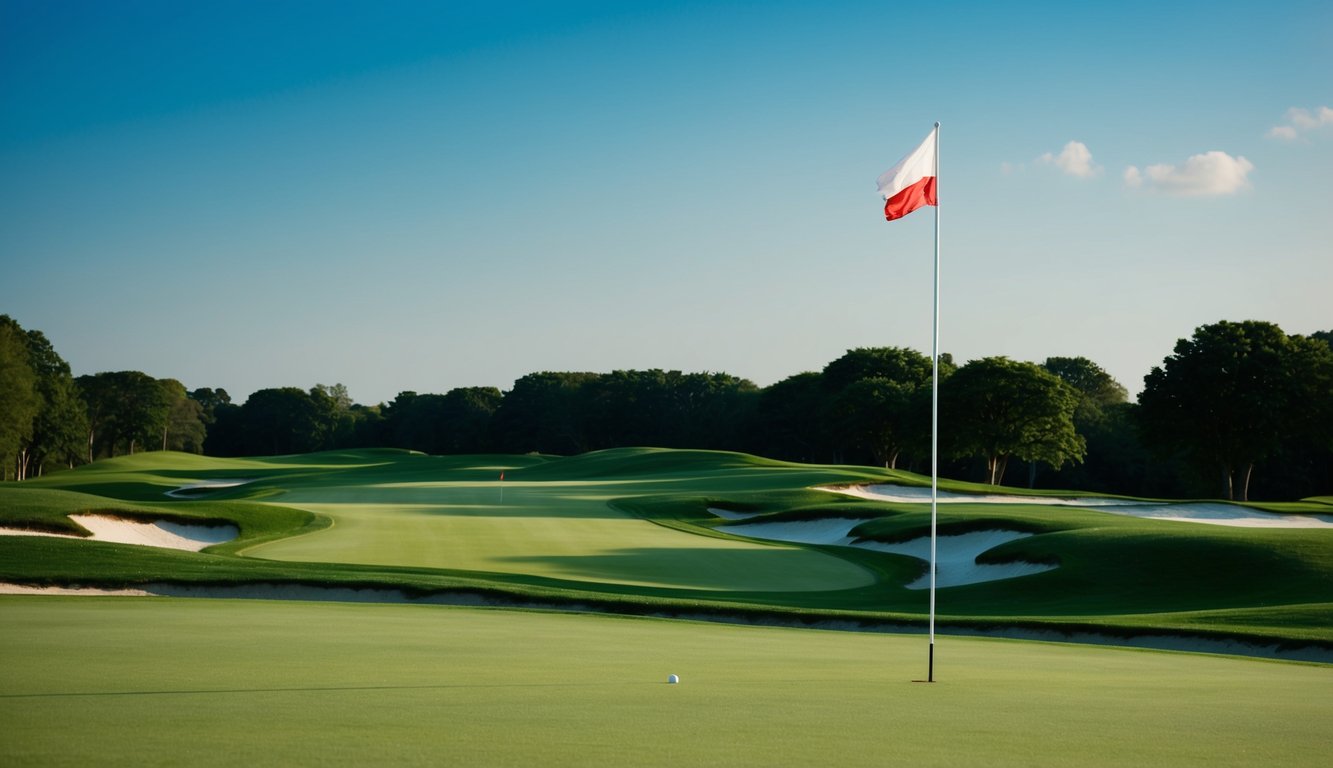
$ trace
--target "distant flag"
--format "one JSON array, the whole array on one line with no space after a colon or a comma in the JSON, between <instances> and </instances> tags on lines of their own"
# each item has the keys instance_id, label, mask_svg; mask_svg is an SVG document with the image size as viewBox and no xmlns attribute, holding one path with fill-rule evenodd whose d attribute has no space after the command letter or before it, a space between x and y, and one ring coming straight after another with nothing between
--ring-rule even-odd
<instances>
[{"instance_id":1,"label":"distant flag","mask_svg":"<svg viewBox=\"0 0 1333 768\"><path fill-rule=\"evenodd\" d=\"M921 207L937 205L937 141L938 125L916 149L906 155L894 166L878 178L878 191L885 200L885 216L887 220L898 219Z\"/></svg>"},{"instance_id":2,"label":"distant flag","mask_svg":"<svg viewBox=\"0 0 1333 768\"><path fill-rule=\"evenodd\" d=\"M505 472L501 471L499 476L499 480L502 481L504 480L504 473Z\"/></svg>"}]
</instances>

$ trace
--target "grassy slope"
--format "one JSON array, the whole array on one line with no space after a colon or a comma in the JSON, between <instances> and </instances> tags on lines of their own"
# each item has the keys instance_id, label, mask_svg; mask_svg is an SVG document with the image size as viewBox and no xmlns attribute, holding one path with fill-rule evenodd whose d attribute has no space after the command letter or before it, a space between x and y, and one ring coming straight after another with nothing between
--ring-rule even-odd
<instances>
[{"instance_id":1,"label":"grassy slope","mask_svg":"<svg viewBox=\"0 0 1333 768\"><path fill-rule=\"evenodd\" d=\"M977 639L942 639L937 654L937 685L917 685L925 658L922 638L524 612L406 606L114 598L0 598L0 639L8 670L0 678L0 761L7 765L476 765L692 765L987 766L1324 765L1329 739L1317 716L1333 707L1333 668L1207 656ZM663 684L670 672L681 675L681 685Z\"/></svg>"},{"instance_id":2,"label":"grassy slope","mask_svg":"<svg viewBox=\"0 0 1333 768\"><path fill-rule=\"evenodd\" d=\"M919 483L921 478L869 468L794 465L731 453L626 449L555 460L539 457L430 457L393 450L236 460L155 453L117 459L19 486L0 487L0 520L57 528L68 511L101 507L151 517L191 516L240 522L243 539L202 554L151 551L116 545L0 537L0 579L35 582L115 583L176 580L237 582L267 580L399 585L424 590L447 588L496 589L542 599L610 600L647 610L667 605L871 614L898 620L925 612L925 595L898 587L921 572L919 560L833 548L798 548L739 540L710 530L719 520L706 512L709 505L756 511L781 519L831 515L869 519L857 532L875 539L900 540L925 533L929 515L918 506L874 503L806 489L814 485L881 480ZM1059 623L1079 627L1185 629L1242 636L1333 642L1333 532L1322 530L1259 530L1140 520L1065 508L1022 506L949 505L940 511L943 533L1003 526L1042 534L996 550L997 558L1058 559L1060 569L1022 579L941 590L940 611L947 622ZM187 502L148 501L187 481L247 477L255 482ZM280 538L284 532L313 531L332 520L335 526L306 537ZM499 505L498 471L506 471L504 505ZM1312 500L1294 511L1323 511L1327 507ZM268 560L228 556L239 551Z\"/></svg>"}]
</instances>

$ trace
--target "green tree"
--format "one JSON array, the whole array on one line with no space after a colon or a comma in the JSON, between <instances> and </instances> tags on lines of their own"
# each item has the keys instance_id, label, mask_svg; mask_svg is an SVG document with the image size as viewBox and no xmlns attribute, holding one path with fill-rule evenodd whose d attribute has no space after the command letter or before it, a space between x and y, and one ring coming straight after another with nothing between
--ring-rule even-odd
<instances>
[{"instance_id":1,"label":"green tree","mask_svg":"<svg viewBox=\"0 0 1333 768\"><path fill-rule=\"evenodd\" d=\"M932 388L932 362L930 357L905 347L855 348L828 364L821 374L825 395L820 411L826 423L835 461L847 461L846 448L860 448L878 463L895 468L902 452L929 453L930 421L930 395ZM940 379L946 379L954 369L951 356L940 355Z\"/></svg>"},{"instance_id":2,"label":"green tree","mask_svg":"<svg viewBox=\"0 0 1333 768\"><path fill-rule=\"evenodd\" d=\"M18 478L18 459L21 448L31 440L33 433L33 424L39 413L41 401L37 391L37 377L30 363L25 335L18 329L16 324L0 323L0 463L0 479Z\"/></svg>"},{"instance_id":3,"label":"green tree","mask_svg":"<svg viewBox=\"0 0 1333 768\"><path fill-rule=\"evenodd\" d=\"M164 379L157 381L168 403L166 411L163 416L161 450L174 450L193 453L202 453L206 435L206 428L203 416L203 406L197 401L190 397L185 386L175 379Z\"/></svg>"},{"instance_id":4,"label":"green tree","mask_svg":"<svg viewBox=\"0 0 1333 768\"><path fill-rule=\"evenodd\" d=\"M1116 463L1132 462L1142 458L1143 449L1133 450L1138 442L1137 431L1130 420L1125 418L1128 395L1126 389L1101 367L1086 357L1049 357L1041 366L1075 389L1080 395L1073 419L1076 430L1086 440L1087 450L1083 465L1058 472L1066 487L1106 491L1120 487L1108 484L1115 482L1110 478L1125 478L1127 468ZM1037 487L1037 463L1029 461L1029 487ZM1120 488L1121 492L1130 493L1132 489Z\"/></svg>"},{"instance_id":5,"label":"green tree","mask_svg":"<svg viewBox=\"0 0 1333 768\"><path fill-rule=\"evenodd\" d=\"M476 453L492 450L491 421L502 400L502 393L494 387L468 387L454 389L445 394L419 394L409 391L402 392L386 406L384 419L389 445L434 454Z\"/></svg>"},{"instance_id":6,"label":"green tree","mask_svg":"<svg viewBox=\"0 0 1333 768\"><path fill-rule=\"evenodd\" d=\"M987 482L994 485L1002 481L1009 460L1040 461L1058 468L1068 461L1081 461L1085 451L1085 441L1074 429L1073 414L1079 400L1078 392L1054 375L1035 364L1013 361L1003 357L990 357L972 361L960 368L941 384L941 439L954 457L982 457L986 462Z\"/></svg>"},{"instance_id":7,"label":"green tree","mask_svg":"<svg viewBox=\"0 0 1333 768\"><path fill-rule=\"evenodd\" d=\"M758 405L759 389L752 381L721 372L699 372L676 375L671 379L671 423L667 425L668 445L675 447L695 447L724 450L740 450L747 447L747 434Z\"/></svg>"},{"instance_id":8,"label":"green tree","mask_svg":"<svg viewBox=\"0 0 1333 768\"><path fill-rule=\"evenodd\" d=\"M319 430L317 449L331 449L349 444L354 428L355 417L350 413L353 402L345 386L341 383L333 385L316 384L309 392L309 396L318 414Z\"/></svg>"},{"instance_id":9,"label":"green tree","mask_svg":"<svg viewBox=\"0 0 1333 768\"><path fill-rule=\"evenodd\" d=\"M31 454L32 468L38 476L44 474L47 464L52 462L71 468L82 459L87 425L86 411L76 383L66 366L65 372L41 379L39 386L43 402L42 410L35 422Z\"/></svg>"},{"instance_id":10,"label":"green tree","mask_svg":"<svg viewBox=\"0 0 1333 768\"><path fill-rule=\"evenodd\" d=\"M579 404L580 391L584 384L597 379L598 374L587 372L540 372L526 375L515 381L513 388L506 393L494 416L495 434L500 450L512 453L538 452L567 455L580 453L588 449L586 430L582 422Z\"/></svg>"},{"instance_id":11,"label":"green tree","mask_svg":"<svg viewBox=\"0 0 1333 768\"><path fill-rule=\"evenodd\" d=\"M225 389L199 388L189 392L188 396L200 404L201 408L201 419L206 427L213 425L216 421L218 409L231 404L231 398Z\"/></svg>"},{"instance_id":12,"label":"green tree","mask_svg":"<svg viewBox=\"0 0 1333 768\"><path fill-rule=\"evenodd\" d=\"M828 410L830 426L840 438L869 451L877 462L890 469L896 468L898 458L903 449L913 416L917 416L913 395L916 388L910 385L880 377L856 379L835 396Z\"/></svg>"},{"instance_id":13,"label":"green tree","mask_svg":"<svg viewBox=\"0 0 1333 768\"><path fill-rule=\"evenodd\" d=\"M239 409L244 455L281 455L310 452L322 448L328 431L324 413L309 393L295 387L264 389L254 392Z\"/></svg>"},{"instance_id":14,"label":"green tree","mask_svg":"<svg viewBox=\"0 0 1333 768\"><path fill-rule=\"evenodd\" d=\"M78 378L77 383L85 402L89 432L88 438L89 462L99 455L114 456L123 448L132 455L138 447L159 445L171 410L172 401L167 389L158 380L139 371L104 372Z\"/></svg>"},{"instance_id":15,"label":"green tree","mask_svg":"<svg viewBox=\"0 0 1333 768\"><path fill-rule=\"evenodd\" d=\"M333 385L316 384L311 391L312 397L317 395L330 401L335 412L345 412L351 409L354 403L346 386L340 382Z\"/></svg>"},{"instance_id":16,"label":"green tree","mask_svg":"<svg viewBox=\"0 0 1333 768\"><path fill-rule=\"evenodd\" d=\"M443 445L446 453L461 454L491 451L491 421L503 399L501 391L494 387L465 387L452 389L444 395L440 404L440 414L443 430Z\"/></svg>"},{"instance_id":17,"label":"green tree","mask_svg":"<svg viewBox=\"0 0 1333 768\"><path fill-rule=\"evenodd\" d=\"M1142 430L1146 440L1160 451L1182 451L1200 466L1212 466L1220 475L1222 495L1228 499L1248 500L1255 464L1274 454L1295 435L1320 435L1326 442L1332 431L1328 390L1333 376L1333 353L1325 343L1306 337L1286 335L1276 324L1258 321L1224 322L1198 327L1190 339L1179 339L1172 354L1146 376L1144 389L1139 397Z\"/></svg>"},{"instance_id":18,"label":"green tree","mask_svg":"<svg viewBox=\"0 0 1333 768\"><path fill-rule=\"evenodd\" d=\"M71 466L80 457L85 427L83 409L70 369L41 331L31 330L24 331L12 318L0 314L0 324L8 325L23 336L28 354L28 360L36 379L36 393L39 399L38 412L32 421L32 435L20 445L16 466L18 480L42 474L47 461L57 461Z\"/></svg>"},{"instance_id":19,"label":"green tree","mask_svg":"<svg viewBox=\"0 0 1333 768\"><path fill-rule=\"evenodd\" d=\"M1128 391L1108 373L1094 362L1085 357L1049 357L1041 366L1074 388L1081 398L1075 412L1075 423L1080 426L1102 420L1105 408L1128 402Z\"/></svg>"},{"instance_id":20,"label":"green tree","mask_svg":"<svg viewBox=\"0 0 1333 768\"><path fill-rule=\"evenodd\" d=\"M755 444L749 449L764 456L794 461L813 462L822 458L825 450L827 426L821 414L826 393L820 372L803 372L777 382L763 389L758 398L755 416Z\"/></svg>"},{"instance_id":21,"label":"green tree","mask_svg":"<svg viewBox=\"0 0 1333 768\"><path fill-rule=\"evenodd\" d=\"M827 390L836 393L859 380L870 378L880 378L896 382L916 384L931 382L932 364L930 357L910 349L895 347L873 347L848 350L844 355L826 365L822 373L822 381ZM953 367L949 355L941 355L942 369L946 366Z\"/></svg>"}]
</instances>

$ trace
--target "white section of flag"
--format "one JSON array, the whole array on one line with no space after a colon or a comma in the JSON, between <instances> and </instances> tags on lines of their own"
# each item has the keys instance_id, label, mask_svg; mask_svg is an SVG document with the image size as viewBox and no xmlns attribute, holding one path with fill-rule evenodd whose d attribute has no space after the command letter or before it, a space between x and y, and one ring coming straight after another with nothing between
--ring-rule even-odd
<instances>
[{"instance_id":1,"label":"white section of flag","mask_svg":"<svg viewBox=\"0 0 1333 768\"><path fill-rule=\"evenodd\" d=\"M914 150L906 155L895 165L878 177L878 189L881 196L887 201L905 189L925 178L937 176L935 163L937 135L938 127L932 129L924 141Z\"/></svg>"}]
</instances>

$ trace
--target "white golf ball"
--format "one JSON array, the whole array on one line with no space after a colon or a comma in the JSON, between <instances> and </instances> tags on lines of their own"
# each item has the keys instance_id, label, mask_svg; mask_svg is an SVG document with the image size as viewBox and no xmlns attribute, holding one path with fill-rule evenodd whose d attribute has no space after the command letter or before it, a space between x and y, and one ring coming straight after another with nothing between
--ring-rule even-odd
<instances>
[{"instance_id":1,"label":"white golf ball","mask_svg":"<svg viewBox=\"0 0 1333 768\"><path fill-rule=\"evenodd\" d=\"M667 681L670 684L675 684L679 683L679 678L676 674L672 674L668 676Z\"/></svg>"}]
</instances>

